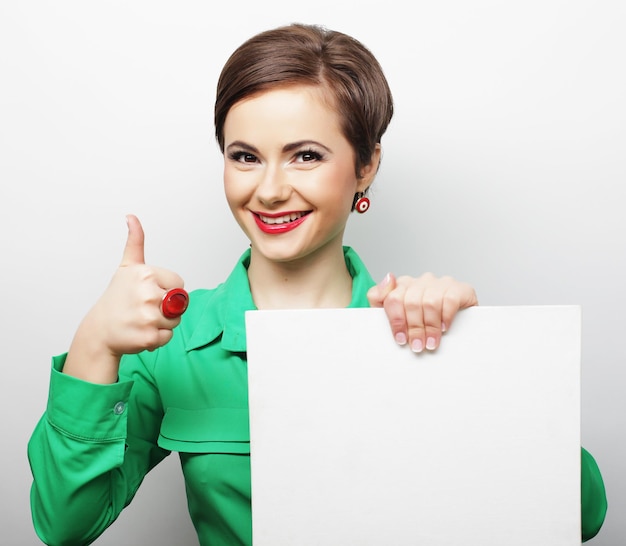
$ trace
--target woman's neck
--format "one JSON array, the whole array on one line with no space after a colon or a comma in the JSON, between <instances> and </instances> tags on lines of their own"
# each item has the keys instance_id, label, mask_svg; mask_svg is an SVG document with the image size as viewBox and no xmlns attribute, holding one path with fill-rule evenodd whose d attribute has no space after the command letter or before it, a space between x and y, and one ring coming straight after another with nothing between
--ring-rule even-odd
<instances>
[{"instance_id":1,"label":"woman's neck","mask_svg":"<svg viewBox=\"0 0 626 546\"><path fill-rule=\"evenodd\" d=\"M252 249L248 275L253 299L258 309L295 309L318 308L341 308L349 305L352 294L352 280L346 265L342 246L340 246L327 252L316 253L292 262L278 262L269 260Z\"/></svg>"}]
</instances>

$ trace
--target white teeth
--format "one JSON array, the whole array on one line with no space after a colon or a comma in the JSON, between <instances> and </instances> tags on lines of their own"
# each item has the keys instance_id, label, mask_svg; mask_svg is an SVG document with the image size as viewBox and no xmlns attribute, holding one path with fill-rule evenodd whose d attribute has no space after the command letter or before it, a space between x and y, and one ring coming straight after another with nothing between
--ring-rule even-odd
<instances>
[{"instance_id":1,"label":"white teeth","mask_svg":"<svg viewBox=\"0 0 626 546\"><path fill-rule=\"evenodd\" d=\"M294 212L280 217L267 217L260 214L259 216L263 222L270 225L277 224L287 223L295 220L303 216L303 213L298 212Z\"/></svg>"}]
</instances>

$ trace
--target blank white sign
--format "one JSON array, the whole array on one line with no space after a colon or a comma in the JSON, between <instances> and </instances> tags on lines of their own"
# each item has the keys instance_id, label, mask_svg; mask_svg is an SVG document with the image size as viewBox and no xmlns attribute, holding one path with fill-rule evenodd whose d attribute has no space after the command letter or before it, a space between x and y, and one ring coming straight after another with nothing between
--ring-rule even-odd
<instances>
[{"instance_id":1,"label":"blank white sign","mask_svg":"<svg viewBox=\"0 0 626 546\"><path fill-rule=\"evenodd\" d=\"M251 311L246 314L248 357L252 482L253 539L255 546L400 546L405 545L444 546L571 546L580 544L580 308L576 306L524 306L520 307L478 307L461 311L437 351L417 354L395 344L383 309Z\"/></svg>"}]
</instances>

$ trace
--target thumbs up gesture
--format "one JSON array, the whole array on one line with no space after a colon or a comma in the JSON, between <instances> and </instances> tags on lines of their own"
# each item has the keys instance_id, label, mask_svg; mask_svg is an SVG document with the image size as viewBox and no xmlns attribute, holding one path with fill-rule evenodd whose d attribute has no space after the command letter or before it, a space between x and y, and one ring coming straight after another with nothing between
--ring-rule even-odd
<instances>
[{"instance_id":1,"label":"thumbs up gesture","mask_svg":"<svg viewBox=\"0 0 626 546\"><path fill-rule=\"evenodd\" d=\"M161 304L164 296L170 289L182 287L184 283L181 277L174 272L146 265L144 254L144 231L137 217L130 214L127 218L128 226L128 236L121 263L106 290L80 324L65 362L63 372L94 382L107 383L116 381L120 356L155 349L167 343L173 335L172 330L180 323L180 317L168 318L162 313Z\"/></svg>"},{"instance_id":2,"label":"thumbs up gesture","mask_svg":"<svg viewBox=\"0 0 626 546\"><path fill-rule=\"evenodd\" d=\"M127 216L128 232L127 240L120 266L121 267L136 265L145 265L144 248L144 234L142 226L137 217L133 215Z\"/></svg>"}]
</instances>

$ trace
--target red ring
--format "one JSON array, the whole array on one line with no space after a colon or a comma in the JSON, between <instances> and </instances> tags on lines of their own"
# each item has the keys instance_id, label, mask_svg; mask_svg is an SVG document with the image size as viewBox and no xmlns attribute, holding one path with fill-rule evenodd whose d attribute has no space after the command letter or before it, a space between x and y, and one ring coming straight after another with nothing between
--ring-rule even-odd
<instances>
[{"instance_id":1,"label":"red ring","mask_svg":"<svg viewBox=\"0 0 626 546\"><path fill-rule=\"evenodd\" d=\"M189 297L187 292L182 288L175 288L166 292L163 297L161 304L161 309L164 316L171 319L176 318L182 315L188 307Z\"/></svg>"}]
</instances>

